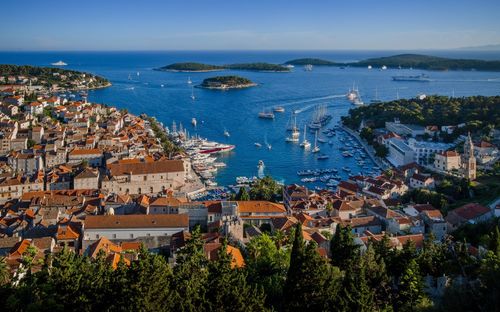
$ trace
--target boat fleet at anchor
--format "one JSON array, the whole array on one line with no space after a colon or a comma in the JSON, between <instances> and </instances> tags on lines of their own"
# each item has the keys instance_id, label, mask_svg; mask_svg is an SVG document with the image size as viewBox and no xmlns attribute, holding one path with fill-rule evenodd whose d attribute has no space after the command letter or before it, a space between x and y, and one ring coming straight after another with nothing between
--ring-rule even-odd
<instances>
[{"instance_id":1,"label":"boat fleet at anchor","mask_svg":"<svg viewBox=\"0 0 500 312\"><path fill-rule=\"evenodd\" d=\"M207 140L208 139L197 136L190 136L186 129L182 127L182 124L179 124L179 129L177 129L177 125L174 121L170 131L167 126L165 130L175 144L183 148L190 159L192 168L204 181L207 186L216 186L217 184L213 179L218 169L226 167L226 163L218 161L217 157L221 154L229 152L235 148L235 145L225 144ZM192 118L192 124L196 127L197 123L196 119ZM226 129L227 133L229 137L229 133Z\"/></svg>"}]
</instances>

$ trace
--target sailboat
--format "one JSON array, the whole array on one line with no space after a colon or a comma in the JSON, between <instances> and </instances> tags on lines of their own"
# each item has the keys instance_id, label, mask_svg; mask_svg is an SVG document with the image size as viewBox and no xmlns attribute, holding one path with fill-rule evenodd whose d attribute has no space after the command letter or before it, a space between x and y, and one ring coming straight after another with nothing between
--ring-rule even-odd
<instances>
[{"instance_id":1,"label":"sailboat","mask_svg":"<svg viewBox=\"0 0 500 312\"><path fill-rule=\"evenodd\" d=\"M299 131L297 126L296 123L296 118L295 116L294 121L292 128L292 132L291 136L286 138L286 141L289 142L299 142L300 135L300 131Z\"/></svg>"},{"instance_id":2,"label":"sailboat","mask_svg":"<svg viewBox=\"0 0 500 312\"><path fill-rule=\"evenodd\" d=\"M192 82L189 76L187 82L188 84L192 84Z\"/></svg>"},{"instance_id":3,"label":"sailboat","mask_svg":"<svg viewBox=\"0 0 500 312\"><path fill-rule=\"evenodd\" d=\"M320 149L317 145L317 139L318 131L316 131L315 134L315 142L314 147L312 151L312 153L317 153L321 150Z\"/></svg>"},{"instance_id":4,"label":"sailboat","mask_svg":"<svg viewBox=\"0 0 500 312\"><path fill-rule=\"evenodd\" d=\"M195 128L197 126L197 122L196 118L193 117L191 121L192 124Z\"/></svg>"},{"instance_id":5,"label":"sailboat","mask_svg":"<svg viewBox=\"0 0 500 312\"><path fill-rule=\"evenodd\" d=\"M191 99L194 100L196 99L194 93L194 88L192 87Z\"/></svg>"},{"instance_id":6,"label":"sailboat","mask_svg":"<svg viewBox=\"0 0 500 312\"><path fill-rule=\"evenodd\" d=\"M311 147L311 143L306 139L306 125L304 125L304 136L303 140L300 145L301 147L305 149L309 149Z\"/></svg>"},{"instance_id":7,"label":"sailboat","mask_svg":"<svg viewBox=\"0 0 500 312\"><path fill-rule=\"evenodd\" d=\"M223 133L225 137L230 137L230 134L227 129L224 129L224 133Z\"/></svg>"},{"instance_id":8,"label":"sailboat","mask_svg":"<svg viewBox=\"0 0 500 312\"><path fill-rule=\"evenodd\" d=\"M378 98L378 88L376 88L375 91L375 98L371 100L372 105L373 104L379 103L383 102Z\"/></svg>"}]
</instances>

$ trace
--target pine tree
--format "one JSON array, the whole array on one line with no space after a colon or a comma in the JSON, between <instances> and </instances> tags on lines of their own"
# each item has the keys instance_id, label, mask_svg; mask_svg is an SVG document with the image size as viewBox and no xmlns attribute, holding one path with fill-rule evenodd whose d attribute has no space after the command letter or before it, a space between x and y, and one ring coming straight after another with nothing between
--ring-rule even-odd
<instances>
[{"instance_id":1,"label":"pine tree","mask_svg":"<svg viewBox=\"0 0 500 312\"><path fill-rule=\"evenodd\" d=\"M332 265L337 266L342 270L349 266L349 262L356 260L359 256L359 246L355 243L349 226L343 227L338 224L334 235L331 241L330 246L331 259Z\"/></svg>"},{"instance_id":2,"label":"pine tree","mask_svg":"<svg viewBox=\"0 0 500 312\"><path fill-rule=\"evenodd\" d=\"M244 273L241 269L231 267L232 258L227 252L227 244L225 241L220 248L218 254L218 260L209 262L208 269L209 274L208 279L206 297L209 303L209 311L261 311L265 310L264 306L265 296L262 290L251 286L246 281L246 277Z\"/></svg>"},{"instance_id":3,"label":"pine tree","mask_svg":"<svg viewBox=\"0 0 500 312\"><path fill-rule=\"evenodd\" d=\"M246 201L250 200L250 195L249 195L247 190L246 187L241 187L239 190L238 194L236 196L236 200L242 201Z\"/></svg>"},{"instance_id":4,"label":"pine tree","mask_svg":"<svg viewBox=\"0 0 500 312\"><path fill-rule=\"evenodd\" d=\"M424 287L422 279L417 262L412 258L408 263L402 275L398 284L398 290L396 306L398 311L414 311L415 307L424 299Z\"/></svg>"},{"instance_id":5,"label":"pine tree","mask_svg":"<svg viewBox=\"0 0 500 312\"><path fill-rule=\"evenodd\" d=\"M192 232L191 238L187 241L185 246L177 253L176 264L174 267L174 280L173 287L176 291L178 295L178 309L184 311L204 311L207 304L206 299L206 295L208 276L207 265L208 261L205 256L203 248L203 242L201 238L201 232L198 225Z\"/></svg>"},{"instance_id":6,"label":"pine tree","mask_svg":"<svg viewBox=\"0 0 500 312\"><path fill-rule=\"evenodd\" d=\"M366 281L370 289L374 290L374 303L377 305L378 309L384 311L391 305L391 288L390 281L384 259L376 254L371 242L368 246L366 251L361 258L361 266L364 268L365 272Z\"/></svg>"},{"instance_id":7,"label":"pine tree","mask_svg":"<svg viewBox=\"0 0 500 312\"><path fill-rule=\"evenodd\" d=\"M342 286L339 296L339 310L346 311L371 311L375 310L374 293L368 284L366 277L366 271L359 258L352 261L349 261L345 271L345 274L343 279Z\"/></svg>"}]
</instances>

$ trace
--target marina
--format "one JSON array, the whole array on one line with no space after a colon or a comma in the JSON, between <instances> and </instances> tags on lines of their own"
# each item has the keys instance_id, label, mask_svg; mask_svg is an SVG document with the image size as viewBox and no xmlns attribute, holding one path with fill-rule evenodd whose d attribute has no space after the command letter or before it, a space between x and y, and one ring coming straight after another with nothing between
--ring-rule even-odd
<instances>
[{"instance_id":1,"label":"marina","mask_svg":"<svg viewBox=\"0 0 500 312\"><path fill-rule=\"evenodd\" d=\"M356 105L346 97L347 91L355 85L363 102L369 103L377 88L380 101L415 97L419 94L437 94L442 95L459 97L478 94L487 95L497 95L499 84L498 73L474 71L431 71L388 68L384 71L377 70L381 67L373 65L373 69L348 67L342 70L335 67L315 66L313 71L307 72L297 65L291 73L279 74L256 72L241 72L242 76L260 84L255 88L223 92L194 88L195 101L190 98L192 92L191 85L186 83L189 76L194 84L214 75L211 73L188 73L158 72L150 69L162 65L194 59L213 64L243 63L250 58L279 64L291 59L310 56L303 52L240 53L224 52L183 52L166 53L123 53L119 60L114 53L93 54L83 53L49 53L33 57L31 53L3 55L4 62L25 64L35 59L41 66L61 59L69 64L67 68L100 74L110 79L112 86L108 88L88 91L88 100L97 103L108 103L137 114L148 113L168 126L174 121L187 125L188 132L215 142L237 146L232 152L217 154L218 162L224 162L227 166L218 170L212 179L219 185L234 184L237 176L257 176L257 162L262 159L266 165L265 173L288 183L301 182L296 172L301 170L350 167L352 174L372 172L372 161L366 152L365 165L359 167L356 153L351 157L343 157L343 149L352 150L352 144L341 131L325 131L339 125L340 118ZM341 62L393 54L394 52L317 52L314 56ZM318 138L327 140L327 143L316 142L320 152L313 153L315 132L306 126L314 119L314 112L319 105L326 105L328 114L333 116L328 124L318 129ZM284 141L291 133L286 131L291 111L296 113L297 126L300 130L300 141L296 144ZM433 80L426 83L392 80L392 76L425 73ZM262 119L257 116L262 111L271 112L275 115L275 119ZM302 147L304 135L311 147L307 148ZM280 106L285 109L285 113L274 112L274 108ZM317 160L320 154L327 154L329 159ZM193 127L190 120L195 117L198 125ZM455 54L448 54L457 58L470 56ZM224 136L224 128L230 133L230 137ZM311 185L326 185L319 182L310 182ZM338 174L348 176L344 171L340 170ZM103 62L110 65L102 68Z\"/></svg>"}]
</instances>

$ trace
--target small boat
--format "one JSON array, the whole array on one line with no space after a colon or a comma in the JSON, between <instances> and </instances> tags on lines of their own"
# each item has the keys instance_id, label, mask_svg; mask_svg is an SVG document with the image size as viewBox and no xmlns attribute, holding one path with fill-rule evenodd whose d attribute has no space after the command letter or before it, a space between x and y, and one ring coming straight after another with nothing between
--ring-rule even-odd
<instances>
[{"instance_id":1,"label":"small boat","mask_svg":"<svg viewBox=\"0 0 500 312\"><path fill-rule=\"evenodd\" d=\"M386 70L387 68L386 64L385 66L384 64L381 68L382 70Z\"/></svg>"},{"instance_id":2,"label":"small boat","mask_svg":"<svg viewBox=\"0 0 500 312\"><path fill-rule=\"evenodd\" d=\"M320 160L325 160L329 158L329 156L325 154L322 154L318 156L317 159Z\"/></svg>"},{"instance_id":3,"label":"small boat","mask_svg":"<svg viewBox=\"0 0 500 312\"><path fill-rule=\"evenodd\" d=\"M259 148L262 147L262 144L261 144L257 142L253 144L255 145L255 146Z\"/></svg>"},{"instance_id":4,"label":"small boat","mask_svg":"<svg viewBox=\"0 0 500 312\"><path fill-rule=\"evenodd\" d=\"M342 170L348 172L352 171L351 170L350 168L346 167L342 167Z\"/></svg>"},{"instance_id":5,"label":"small boat","mask_svg":"<svg viewBox=\"0 0 500 312\"><path fill-rule=\"evenodd\" d=\"M192 118L191 123L195 128L197 126L197 122L196 118Z\"/></svg>"},{"instance_id":6,"label":"small boat","mask_svg":"<svg viewBox=\"0 0 500 312\"><path fill-rule=\"evenodd\" d=\"M313 69L313 65L309 64L307 64L304 66L304 70L307 71L312 71Z\"/></svg>"},{"instance_id":7,"label":"small boat","mask_svg":"<svg viewBox=\"0 0 500 312\"><path fill-rule=\"evenodd\" d=\"M372 69L372 66L370 65L369 64L367 68L370 70Z\"/></svg>"},{"instance_id":8,"label":"small boat","mask_svg":"<svg viewBox=\"0 0 500 312\"><path fill-rule=\"evenodd\" d=\"M272 145L268 143L266 144L269 151L270 150L272 149Z\"/></svg>"},{"instance_id":9,"label":"small boat","mask_svg":"<svg viewBox=\"0 0 500 312\"><path fill-rule=\"evenodd\" d=\"M226 137L230 137L230 133L225 129L223 135Z\"/></svg>"},{"instance_id":10,"label":"small boat","mask_svg":"<svg viewBox=\"0 0 500 312\"><path fill-rule=\"evenodd\" d=\"M282 113L285 112L285 108L281 106L276 106L278 107L274 107L273 111L278 113Z\"/></svg>"},{"instance_id":11,"label":"small boat","mask_svg":"<svg viewBox=\"0 0 500 312\"><path fill-rule=\"evenodd\" d=\"M51 65L56 66L66 66L69 65L61 60L60 61L52 63L51 64Z\"/></svg>"},{"instance_id":12,"label":"small boat","mask_svg":"<svg viewBox=\"0 0 500 312\"><path fill-rule=\"evenodd\" d=\"M140 72L137 72L136 75L139 76L140 76Z\"/></svg>"},{"instance_id":13,"label":"small boat","mask_svg":"<svg viewBox=\"0 0 500 312\"><path fill-rule=\"evenodd\" d=\"M311 147L311 143L306 139L306 125L304 125L304 136L303 140L300 145L301 147L305 149L309 149Z\"/></svg>"},{"instance_id":14,"label":"small boat","mask_svg":"<svg viewBox=\"0 0 500 312\"><path fill-rule=\"evenodd\" d=\"M263 112L259 112L258 117L262 119L274 119L275 117L274 113L270 112L261 111Z\"/></svg>"},{"instance_id":15,"label":"small boat","mask_svg":"<svg viewBox=\"0 0 500 312\"><path fill-rule=\"evenodd\" d=\"M188 84L192 84L192 82L189 76L187 82Z\"/></svg>"},{"instance_id":16,"label":"small boat","mask_svg":"<svg viewBox=\"0 0 500 312\"><path fill-rule=\"evenodd\" d=\"M164 86L164 84L159 85L163 88Z\"/></svg>"}]
</instances>

